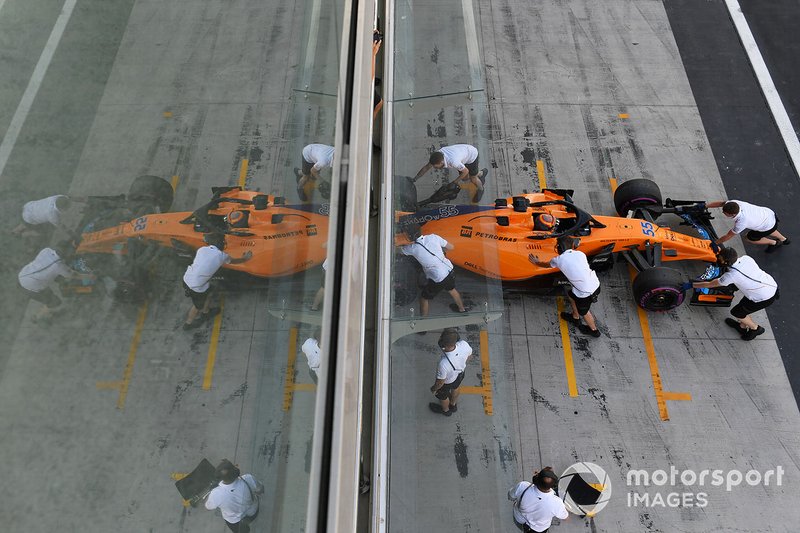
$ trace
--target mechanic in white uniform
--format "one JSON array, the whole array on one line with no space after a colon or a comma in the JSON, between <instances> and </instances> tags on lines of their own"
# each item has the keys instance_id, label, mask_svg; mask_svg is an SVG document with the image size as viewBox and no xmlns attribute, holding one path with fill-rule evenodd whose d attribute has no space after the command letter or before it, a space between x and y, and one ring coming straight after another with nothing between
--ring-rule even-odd
<instances>
[{"instance_id":1,"label":"mechanic in white uniform","mask_svg":"<svg viewBox=\"0 0 800 533\"><path fill-rule=\"evenodd\" d=\"M234 259L224 252L225 244L225 236L217 233L204 234L204 240L208 245L198 249L192 264L188 266L183 278L183 285L186 296L190 297L193 304L183 325L183 329L187 330L196 328L205 320L214 316L219 313L220 307L210 308L211 299L210 295L211 281L216 272L225 264L240 264L252 258L252 252L248 251L240 258ZM201 318L196 317L201 313Z\"/></svg>"},{"instance_id":2,"label":"mechanic in white uniform","mask_svg":"<svg viewBox=\"0 0 800 533\"><path fill-rule=\"evenodd\" d=\"M429 314L429 302L443 289L449 293L455 302L450 306L453 311L463 313L468 311L463 302L460 294L455 287L455 278L453 274L453 264L445 257L444 250L451 250L455 247L437 234L422 235L420 226L416 224L408 224L404 229L411 244L401 246L401 253L414 257L420 263L428 282L421 292L420 301L420 315L424 317Z\"/></svg>"},{"instance_id":3,"label":"mechanic in white uniform","mask_svg":"<svg viewBox=\"0 0 800 533\"><path fill-rule=\"evenodd\" d=\"M305 146L302 151L302 169L294 169L298 177L297 188L298 194L303 202L310 201L313 190L317 185L316 181L320 179L319 172L324 168L332 166L334 157L335 149L333 146L317 143L313 143Z\"/></svg>"},{"instance_id":4,"label":"mechanic in white uniform","mask_svg":"<svg viewBox=\"0 0 800 533\"><path fill-rule=\"evenodd\" d=\"M457 404L460 392L459 387L463 380L467 362L473 351L469 344L461 339L455 328L445 328L441 334L438 344L443 353L437 366L436 378L434 383L430 389L440 403L429 402L429 407L432 411L449 417L457 410Z\"/></svg>"},{"instance_id":5,"label":"mechanic in white uniform","mask_svg":"<svg viewBox=\"0 0 800 533\"><path fill-rule=\"evenodd\" d=\"M462 189L469 185L474 188L472 202L476 203L482 197L484 189L484 183L488 169L479 170L478 149L468 144L454 144L456 145L444 146L430 155L429 162L421 168L413 179L415 183L431 169L453 168L459 172L459 176L451 183L457 183Z\"/></svg>"},{"instance_id":6,"label":"mechanic in white uniform","mask_svg":"<svg viewBox=\"0 0 800 533\"><path fill-rule=\"evenodd\" d=\"M320 330L318 327L312 335L312 336L305 340L301 347L302 351L306 356L312 381L316 384L318 381L318 374L321 363L321 349L319 344Z\"/></svg>"},{"instance_id":7,"label":"mechanic in white uniform","mask_svg":"<svg viewBox=\"0 0 800 533\"><path fill-rule=\"evenodd\" d=\"M571 313L562 312L560 316L565 320L575 325L582 333L596 338L601 335L590 309L591 305L597 298L600 292L600 283L596 274L589 265L586 255L577 249L580 243L580 239L571 237L561 237L556 244L559 254L548 262L541 262L536 255L530 254L528 258L532 264L545 268L558 268L571 284L571 289L568 294L571 306ZM581 323L582 318L587 324Z\"/></svg>"},{"instance_id":8,"label":"mechanic in white uniform","mask_svg":"<svg viewBox=\"0 0 800 533\"><path fill-rule=\"evenodd\" d=\"M62 301L49 286L60 276L71 279L92 278L92 275L76 272L66 264L74 255L75 248L68 242L63 242L53 248L45 248L38 253L35 259L23 267L18 276L19 284L32 299L45 305L34 317L34 322L46 318L56 309L61 306Z\"/></svg>"},{"instance_id":9,"label":"mechanic in white uniform","mask_svg":"<svg viewBox=\"0 0 800 533\"><path fill-rule=\"evenodd\" d=\"M222 480L206 497L205 507L209 510L220 509L223 519L230 530L235 533L248 533L250 529L250 523L256 519L259 511L259 496L264 493L264 486L250 474L241 475L240 470L228 460L224 459L220 463L216 470L217 477Z\"/></svg>"},{"instance_id":10,"label":"mechanic in white uniform","mask_svg":"<svg viewBox=\"0 0 800 533\"><path fill-rule=\"evenodd\" d=\"M22 216L23 222L11 231L15 234L21 234L26 233L31 230L36 231L38 226L45 224L50 224L57 227L61 222L61 215L71 206L71 202L70 198L64 195L55 195L42 199L28 202L23 205Z\"/></svg>"},{"instance_id":11,"label":"mechanic in white uniform","mask_svg":"<svg viewBox=\"0 0 800 533\"><path fill-rule=\"evenodd\" d=\"M709 208L722 208L723 214L728 218L733 219L734 227L716 242L721 245L735 236L740 234L745 230L749 230L746 236L748 242L754 244L767 245L766 253L771 253L784 245L791 244L789 240L778 231L778 224L779 220L774 211L768 208L755 205L739 200L710 202L705 205Z\"/></svg>"},{"instance_id":12,"label":"mechanic in white uniform","mask_svg":"<svg viewBox=\"0 0 800 533\"><path fill-rule=\"evenodd\" d=\"M754 339L765 332L765 328L755 323L749 315L755 312L766 308L780 297L778 286L773 277L761 269L752 258L746 255L739 256L734 248L723 248L718 255L718 263L727 270L722 276L707 282L687 282L685 289L689 286L696 288L712 288L733 284L743 293L743 297L738 304L731 309L730 313L736 320L727 317L725 323L738 331L743 340L749 341Z\"/></svg>"},{"instance_id":13,"label":"mechanic in white uniform","mask_svg":"<svg viewBox=\"0 0 800 533\"><path fill-rule=\"evenodd\" d=\"M509 500L513 501L513 517L518 528L524 532L543 533L548 531L552 523L552 518L567 519L569 514L563 502L553 490L558 484L558 477L553 471L551 467L546 467L535 473L531 483L524 481L520 482L511 488L508 493Z\"/></svg>"}]
</instances>

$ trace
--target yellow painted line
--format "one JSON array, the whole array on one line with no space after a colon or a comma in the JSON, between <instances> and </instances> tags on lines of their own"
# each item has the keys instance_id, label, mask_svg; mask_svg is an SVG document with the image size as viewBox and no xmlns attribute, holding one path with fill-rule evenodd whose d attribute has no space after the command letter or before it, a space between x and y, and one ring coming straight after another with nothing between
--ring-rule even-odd
<instances>
[{"instance_id":1,"label":"yellow painted line","mask_svg":"<svg viewBox=\"0 0 800 533\"><path fill-rule=\"evenodd\" d=\"M663 392L663 396L665 400L674 401L691 401L692 397L690 393L667 392Z\"/></svg>"},{"instance_id":2,"label":"yellow painted line","mask_svg":"<svg viewBox=\"0 0 800 533\"><path fill-rule=\"evenodd\" d=\"M537 160L536 163L538 180L539 182L540 191L547 187L546 180L545 168L543 160Z\"/></svg>"},{"instance_id":3,"label":"yellow painted line","mask_svg":"<svg viewBox=\"0 0 800 533\"><path fill-rule=\"evenodd\" d=\"M609 178L610 186L611 186L612 194L615 192L618 186L618 183L616 178Z\"/></svg>"},{"instance_id":4,"label":"yellow painted line","mask_svg":"<svg viewBox=\"0 0 800 533\"><path fill-rule=\"evenodd\" d=\"M645 310L636 304L636 306L648 360L659 413L662 421L670 420L663 391L663 387L649 326L649 322ZM633 267L629 268L634 272ZM631 279L634 277L632 272Z\"/></svg>"},{"instance_id":5,"label":"yellow painted line","mask_svg":"<svg viewBox=\"0 0 800 533\"><path fill-rule=\"evenodd\" d=\"M127 363L119 389L119 396L117 404L118 409L123 409L126 399L132 374L133 368L135 362L142 331L146 316L149 302L145 301L140 308L134 333L134 336L131 342Z\"/></svg>"},{"instance_id":6,"label":"yellow painted line","mask_svg":"<svg viewBox=\"0 0 800 533\"><path fill-rule=\"evenodd\" d=\"M561 317L561 313L565 310L564 298L560 296L557 299L557 307L559 324L563 348L565 369L569 393L571 397L577 397L578 395L572 352L567 322Z\"/></svg>"},{"instance_id":7,"label":"yellow painted line","mask_svg":"<svg viewBox=\"0 0 800 533\"><path fill-rule=\"evenodd\" d=\"M489 357L488 330L482 329L480 332L480 346L481 354L482 376L482 386L484 390L483 401L485 414L490 416L493 415L493 405L491 379Z\"/></svg>"},{"instance_id":8,"label":"yellow painted line","mask_svg":"<svg viewBox=\"0 0 800 533\"><path fill-rule=\"evenodd\" d=\"M216 359L217 351L222 319L222 315L224 308L224 298L220 298L220 312L215 316L212 331L203 382L202 390L210 390L212 382L213 373Z\"/></svg>"},{"instance_id":9,"label":"yellow painted line","mask_svg":"<svg viewBox=\"0 0 800 533\"><path fill-rule=\"evenodd\" d=\"M294 374L297 346L297 339L298 331L296 327L291 327L289 333L289 343L287 361L286 376L284 390L283 410L288 411L291 407L294 389Z\"/></svg>"},{"instance_id":10,"label":"yellow painted line","mask_svg":"<svg viewBox=\"0 0 800 533\"><path fill-rule=\"evenodd\" d=\"M629 119L630 117L628 113L620 113L618 116L618 118L623 119Z\"/></svg>"},{"instance_id":11,"label":"yellow painted line","mask_svg":"<svg viewBox=\"0 0 800 533\"><path fill-rule=\"evenodd\" d=\"M243 188L245 187L247 173L249 162L246 158L241 161L241 165L239 175L239 186Z\"/></svg>"},{"instance_id":12,"label":"yellow painted line","mask_svg":"<svg viewBox=\"0 0 800 533\"><path fill-rule=\"evenodd\" d=\"M458 389L461 395L484 395L484 387L480 386L462 386Z\"/></svg>"},{"instance_id":13,"label":"yellow painted line","mask_svg":"<svg viewBox=\"0 0 800 533\"><path fill-rule=\"evenodd\" d=\"M173 113L168 111L167 112L163 112L163 117L167 118L171 118L173 115Z\"/></svg>"},{"instance_id":14,"label":"yellow painted line","mask_svg":"<svg viewBox=\"0 0 800 533\"><path fill-rule=\"evenodd\" d=\"M110 389L120 390L122 386L122 381L119 380L115 381L107 381L97 382L95 387L99 390L112 390Z\"/></svg>"},{"instance_id":15,"label":"yellow painted line","mask_svg":"<svg viewBox=\"0 0 800 533\"><path fill-rule=\"evenodd\" d=\"M293 390L296 391L306 391L311 392L316 391L317 388L315 384L311 383L295 383L293 386Z\"/></svg>"},{"instance_id":16,"label":"yellow painted line","mask_svg":"<svg viewBox=\"0 0 800 533\"><path fill-rule=\"evenodd\" d=\"M177 175L173 175L171 180L171 184L173 191L176 191L178 185L180 181L180 177Z\"/></svg>"}]
</instances>

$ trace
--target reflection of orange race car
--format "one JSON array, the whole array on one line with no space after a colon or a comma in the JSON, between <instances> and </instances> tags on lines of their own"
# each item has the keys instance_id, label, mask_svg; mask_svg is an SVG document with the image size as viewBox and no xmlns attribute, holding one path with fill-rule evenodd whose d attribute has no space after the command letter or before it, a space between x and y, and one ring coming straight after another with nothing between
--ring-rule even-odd
<instances>
[{"instance_id":1,"label":"reflection of orange race car","mask_svg":"<svg viewBox=\"0 0 800 533\"><path fill-rule=\"evenodd\" d=\"M91 197L80 226L80 239L77 251L80 267L117 281L117 295L133 297L141 292L141 287L155 258L168 254L191 260L196 249L204 245L203 236L212 232L226 234L226 253L238 258L248 251L252 252L252 259L244 263L227 265L220 273L225 278L226 270L237 271L260 278L285 276L304 271L324 261L328 226L327 206L315 205L287 206L282 198L234 187L214 187L212 200L193 212L167 212L173 200L172 186L162 179L154 176L139 176L128 194L116 197Z\"/></svg>"},{"instance_id":2,"label":"reflection of orange race car","mask_svg":"<svg viewBox=\"0 0 800 533\"><path fill-rule=\"evenodd\" d=\"M624 257L638 272L633 284L634 295L639 305L648 310L668 310L683 303L685 275L662 264L669 261L694 260L711 264L702 277L708 280L720 274L716 264L716 235L710 223L711 217L703 202L662 201L658 186L650 180L638 179L622 183L615 193L614 202L620 217L593 216L574 205L570 190L549 190L496 201L494 206L447 205L400 216L400 225L414 222L423 225L423 234L436 233L455 246L447 255L454 265L484 276L502 280L507 287L526 288L552 287L560 281L557 269L539 267L528 260L531 253L544 263L557 254L558 238L569 236L580 238L579 249L586 254L593 269L600 270L611 268L616 254ZM692 304L730 306L731 294L724 290L696 290ZM697 236L686 235L655 224L655 218L668 213L675 214L697 231ZM633 218L625 218L630 211Z\"/></svg>"}]
</instances>

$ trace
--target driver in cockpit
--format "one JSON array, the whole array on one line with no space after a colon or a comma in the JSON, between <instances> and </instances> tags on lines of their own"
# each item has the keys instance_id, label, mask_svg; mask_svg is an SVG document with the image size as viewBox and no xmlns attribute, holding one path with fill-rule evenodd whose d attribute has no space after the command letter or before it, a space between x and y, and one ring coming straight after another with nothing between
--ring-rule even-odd
<instances>
[{"instance_id":1,"label":"driver in cockpit","mask_svg":"<svg viewBox=\"0 0 800 533\"><path fill-rule=\"evenodd\" d=\"M250 213L247 211L240 210L232 211L225 216L225 221L230 229L249 228L249 217Z\"/></svg>"},{"instance_id":2,"label":"driver in cockpit","mask_svg":"<svg viewBox=\"0 0 800 533\"><path fill-rule=\"evenodd\" d=\"M534 223L533 227L534 231L542 232L552 234L556 229L558 225L558 219L551 214L547 213L534 214Z\"/></svg>"}]
</instances>

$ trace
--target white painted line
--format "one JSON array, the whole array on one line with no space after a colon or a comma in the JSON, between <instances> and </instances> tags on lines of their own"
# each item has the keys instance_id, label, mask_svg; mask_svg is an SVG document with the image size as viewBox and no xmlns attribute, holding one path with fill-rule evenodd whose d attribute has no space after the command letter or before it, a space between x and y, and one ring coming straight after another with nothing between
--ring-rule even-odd
<instances>
[{"instance_id":1,"label":"white painted line","mask_svg":"<svg viewBox=\"0 0 800 533\"><path fill-rule=\"evenodd\" d=\"M0 10L2 10L2 8L4 5L6 0L0 0Z\"/></svg>"},{"instance_id":2,"label":"white painted line","mask_svg":"<svg viewBox=\"0 0 800 533\"><path fill-rule=\"evenodd\" d=\"M726 0L726 4L737 31L759 82L763 93L783 139L787 150L796 172L800 173L800 143L781 99L739 4L737 0Z\"/></svg>"},{"instance_id":3,"label":"white painted line","mask_svg":"<svg viewBox=\"0 0 800 533\"><path fill-rule=\"evenodd\" d=\"M53 56L73 11L77 0L66 0L64 5L38 61L31 78L13 117L0 147L0 177L3 172L40 87ZM5 1L0 0L0 9Z\"/></svg>"},{"instance_id":4,"label":"white painted line","mask_svg":"<svg viewBox=\"0 0 800 533\"><path fill-rule=\"evenodd\" d=\"M465 34L466 45L472 83L471 89L477 89L479 86L479 81L481 77L481 62L478 44L478 36L475 19L473 4L471 0L462 0L462 10L464 18Z\"/></svg>"}]
</instances>

